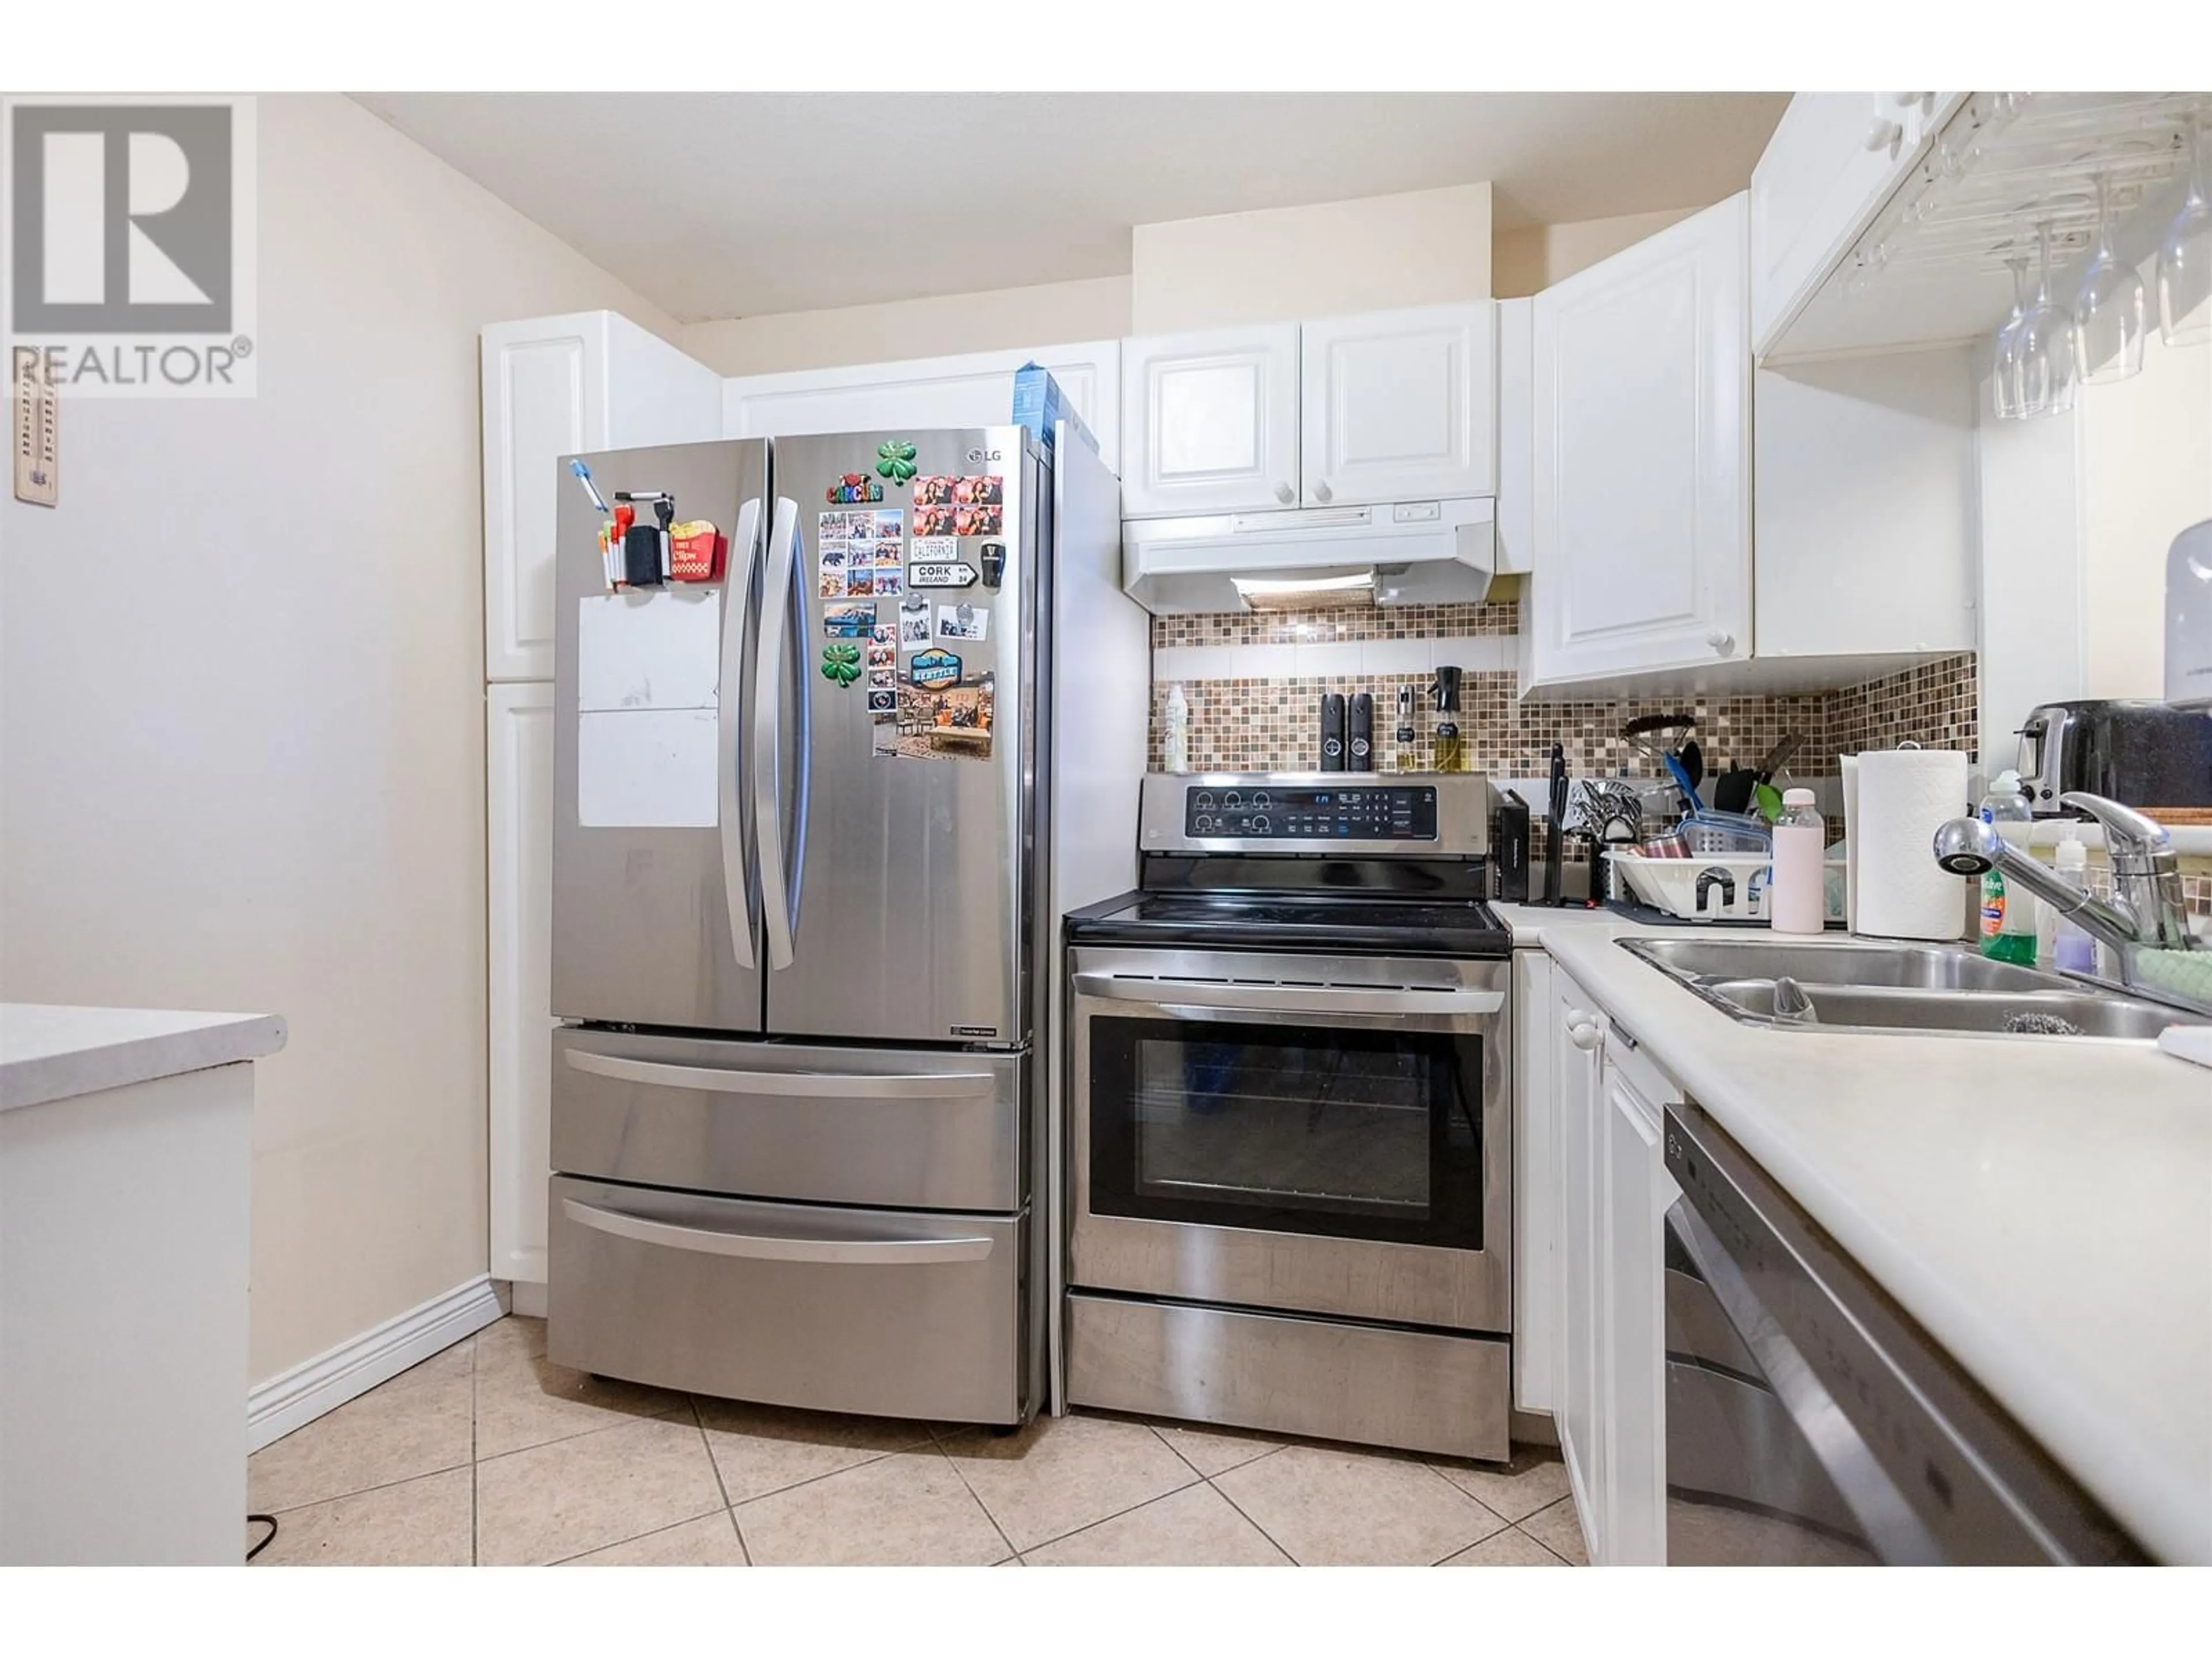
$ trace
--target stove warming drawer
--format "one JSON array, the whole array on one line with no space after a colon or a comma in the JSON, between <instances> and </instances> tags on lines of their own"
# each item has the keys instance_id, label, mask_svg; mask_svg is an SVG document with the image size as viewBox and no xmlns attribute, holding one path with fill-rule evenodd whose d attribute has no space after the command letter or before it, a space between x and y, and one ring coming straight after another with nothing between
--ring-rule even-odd
<instances>
[{"instance_id":1,"label":"stove warming drawer","mask_svg":"<svg viewBox=\"0 0 2212 1659\"><path fill-rule=\"evenodd\" d=\"M1426 1454L1503 1461L1509 1456L1510 1350L1508 1341L1209 1307L1088 1295L1079 1291L1068 1297L1068 1398L1075 1405L1389 1447Z\"/></svg>"}]
</instances>

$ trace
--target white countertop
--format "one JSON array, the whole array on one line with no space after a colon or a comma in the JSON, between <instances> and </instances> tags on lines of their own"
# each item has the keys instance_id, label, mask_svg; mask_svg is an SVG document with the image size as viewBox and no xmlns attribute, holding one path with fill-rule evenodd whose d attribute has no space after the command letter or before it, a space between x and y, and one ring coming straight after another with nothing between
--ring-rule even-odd
<instances>
[{"instance_id":1,"label":"white countertop","mask_svg":"<svg viewBox=\"0 0 2212 1659\"><path fill-rule=\"evenodd\" d=\"M2158 1557L2212 1564L2212 1073L2143 1043L1777 1031L1735 1023L1612 942L1618 936L1712 935L1711 930L1641 927L1611 913L1498 905L1521 945L1539 941L1555 960L2058 1461Z\"/></svg>"},{"instance_id":2,"label":"white countertop","mask_svg":"<svg viewBox=\"0 0 2212 1659\"><path fill-rule=\"evenodd\" d=\"M287 1023L276 1015L0 1003L0 1110L25 1107L276 1053L287 1042Z\"/></svg>"}]
</instances>

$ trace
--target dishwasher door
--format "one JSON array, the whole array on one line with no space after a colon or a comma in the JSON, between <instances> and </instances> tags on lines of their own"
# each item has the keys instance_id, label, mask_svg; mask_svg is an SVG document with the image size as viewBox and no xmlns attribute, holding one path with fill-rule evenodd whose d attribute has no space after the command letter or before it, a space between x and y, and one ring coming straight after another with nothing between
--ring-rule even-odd
<instances>
[{"instance_id":1,"label":"dishwasher door","mask_svg":"<svg viewBox=\"0 0 2212 1659\"><path fill-rule=\"evenodd\" d=\"M1666 1364L1666 1538L1668 1565L1875 1565L1879 1561L1804 1431L1800 1427L1698 1265L1688 1236L1701 1228L1684 1201L1677 1200L1666 1215L1664 1292Z\"/></svg>"},{"instance_id":2,"label":"dishwasher door","mask_svg":"<svg viewBox=\"0 0 2212 1659\"><path fill-rule=\"evenodd\" d=\"M1687 1101L1668 1109L1664 1127L1664 1160L1682 1195L1665 1215L1667 1559L1679 1564L2106 1565L2142 1561L2142 1553L2102 1509L1698 1106Z\"/></svg>"}]
</instances>

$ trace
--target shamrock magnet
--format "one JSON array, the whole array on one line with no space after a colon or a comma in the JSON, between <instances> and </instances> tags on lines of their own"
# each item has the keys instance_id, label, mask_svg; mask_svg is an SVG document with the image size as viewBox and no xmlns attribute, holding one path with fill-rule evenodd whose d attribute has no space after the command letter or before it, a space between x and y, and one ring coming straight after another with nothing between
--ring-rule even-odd
<instances>
[{"instance_id":1,"label":"shamrock magnet","mask_svg":"<svg viewBox=\"0 0 2212 1659\"><path fill-rule=\"evenodd\" d=\"M912 442L895 441L880 445L876 469L879 476L903 485L915 477L917 471L915 463L916 447Z\"/></svg>"},{"instance_id":2,"label":"shamrock magnet","mask_svg":"<svg viewBox=\"0 0 2212 1659\"><path fill-rule=\"evenodd\" d=\"M832 642L824 646L820 667L824 678L841 686L849 686L860 678L862 672L862 653L860 645L846 642Z\"/></svg>"}]
</instances>

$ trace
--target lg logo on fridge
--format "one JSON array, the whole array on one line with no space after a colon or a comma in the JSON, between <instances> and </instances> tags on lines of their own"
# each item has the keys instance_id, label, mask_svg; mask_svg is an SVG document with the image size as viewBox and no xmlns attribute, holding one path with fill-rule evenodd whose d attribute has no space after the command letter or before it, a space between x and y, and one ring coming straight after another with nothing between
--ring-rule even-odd
<instances>
[{"instance_id":1,"label":"lg logo on fridge","mask_svg":"<svg viewBox=\"0 0 2212 1659\"><path fill-rule=\"evenodd\" d=\"M251 396L253 348L254 104L250 97L115 100L88 98L12 99L6 102L4 185L10 254L4 265L10 366L20 376L33 355L49 382L68 394L118 396Z\"/></svg>"}]
</instances>

